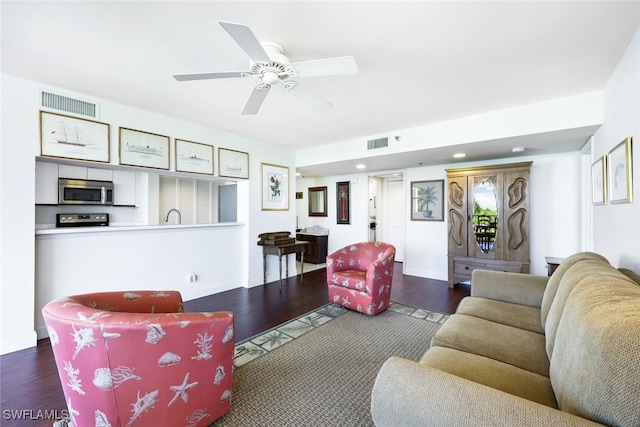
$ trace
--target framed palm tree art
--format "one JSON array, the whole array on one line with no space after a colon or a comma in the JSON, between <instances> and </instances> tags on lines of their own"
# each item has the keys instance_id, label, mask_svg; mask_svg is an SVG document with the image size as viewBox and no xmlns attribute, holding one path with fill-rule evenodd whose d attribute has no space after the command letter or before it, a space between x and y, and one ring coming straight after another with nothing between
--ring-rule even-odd
<instances>
[{"instance_id":1,"label":"framed palm tree art","mask_svg":"<svg viewBox=\"0 0 640 427\"><path fill-rule=\"evenodd\" d=\"M417 181L411 182L411 220L420 221L444 221L444 180L432 180L430 181Z\"/></svg>"}]
</instances>

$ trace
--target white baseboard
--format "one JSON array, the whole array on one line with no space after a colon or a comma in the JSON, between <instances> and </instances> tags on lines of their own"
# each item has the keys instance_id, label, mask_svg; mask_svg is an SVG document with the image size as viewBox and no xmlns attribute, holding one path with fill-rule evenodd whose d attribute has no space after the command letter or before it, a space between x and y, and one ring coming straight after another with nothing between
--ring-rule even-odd
<instances>
[{"instance_id":1,"label":"white baseboard","mask_svg":"<svg viewBox=\"0 0 640 427\"><path fill-rule=\"evenodd\" d=\"M10 353L32 347L35 347L37 344L37 335L35 331L29 332L31 333L24 334L20 336L2 340L1 345L0 354L4 355Z\"/></svg>"}]
</instances>

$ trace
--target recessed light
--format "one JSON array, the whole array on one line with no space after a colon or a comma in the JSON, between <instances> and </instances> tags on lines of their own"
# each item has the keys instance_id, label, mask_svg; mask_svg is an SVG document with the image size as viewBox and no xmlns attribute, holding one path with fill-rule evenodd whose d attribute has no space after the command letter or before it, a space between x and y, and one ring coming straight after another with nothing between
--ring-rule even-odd
<instances>
[{"instance_id":1,"label":"recessed light","mask_svg":"<svg viewBox=\"0 0 640 427\"><path fill-rule=\"evenodd\" d=\"M516 147L513 147L512 150L513 153L521 153L525 151L525 148L520 146Z\"/></svg>"},{"instance_id":2,"label":"recessed light","mask_svg":"<svg viewBox=\"0 0 640 427\"><path fill-rule=\"evenodd\" d=\"M355 168L360 169L364 169L366 166L363 164L359 164L355 166L357 167Z\"/></svg>"},{"instance_id":3,"label":"recessed light","mask_svg":"<svg viewBox=\"0 0 640 427\"><path fill-rule=\"evenodd\" d=\"M452 156L455 158L463 158L467 155L464 153L456 153Z\"/></svg>"}]
</instances>

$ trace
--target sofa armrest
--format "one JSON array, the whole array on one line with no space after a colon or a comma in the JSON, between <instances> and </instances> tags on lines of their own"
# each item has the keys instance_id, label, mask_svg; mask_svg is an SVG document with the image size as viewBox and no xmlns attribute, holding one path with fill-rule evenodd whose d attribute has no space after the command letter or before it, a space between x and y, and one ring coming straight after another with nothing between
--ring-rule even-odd
<instances>
[{"instance_id":1,"label":"sofa armrest","mask_svg":"<svg viewBox=\"0 0 640 427\"><path fill-rule=\"evenodd\" d=\"M483 270L478 269L472 272L471 285L471 296L484 298L518 304L537 307L541 307L542 300L549 277L545 276L506 272Z\"/></svg>"},{"instance_id":2,"label":"sofa armrest","mask_svg":"<svg viewBox=\"0 0 640 427\"><path fill-rule=\"evenodd\" d=\"M376 427L393 426L443 426L468 427L483 426L487 427L518 426L602 426L600 424L497 390L415 362L397 357L391 357L384 364L380 370L374 384L371 401L371 414Z\"/></svg>"}]
</instances>

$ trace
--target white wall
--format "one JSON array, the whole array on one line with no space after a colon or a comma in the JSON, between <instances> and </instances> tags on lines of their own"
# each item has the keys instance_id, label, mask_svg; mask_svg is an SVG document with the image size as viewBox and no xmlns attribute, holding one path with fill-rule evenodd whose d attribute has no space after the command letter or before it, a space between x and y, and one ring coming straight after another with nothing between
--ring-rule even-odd
<instances>
[{"instance_id":1,"label":"white wall","mask_svg":"<svg viewBox=\"0 0 640 427\"><path fill-rule=\"evenodd\" d=\"M615 266L628 268L640 273L640 30L638 30L627 50L607 84L604 91L604 101L605 117L604 124L595 134L593 140L593 161L604 155L626 137L632 136L633 168L633 203L609 204L593 207L594 240L593 249L603 255Z\"/></svg>"},{"instance_id":2,"label":"white wall","mask_svg":"<svg viewBox=\"0 0 640 427\"><path fill-rule=\"evenodd\" d=\"M37 278L41 283L37 288L34 267L36 263L35 238L35 158L39 153L39 113L38 95L40 88L63 94L88 98L85 94L74 94L2 73L2 136L0 156L0 234L1 287L0 314L0 350L2 354L35 345L36 341L35 324L36 312L41 309L36 302L36 289L47 286L47 277ZM260 201L261 161L288 167L291 172L295 171L294 154L291 149L249 139L184 121L97 99L100 104L100 121L111 124L111 164L118 165L118 127L122 126L242 151L249 153L249 180L238 180L238 221L245 223L240 238L211 239L210 245L226 246L231 254L240 253L242 258L239 286L255 286L263 283L261 247L256 245L258 234L266 231L295 230L294 194L291 190L289 197L289 211L262 211ZM126 282L132 273L122 270L120 288L136 287L148 289L167 286L155 280ZM267 281L277 280L278 273L276 257L269 257ZM154 250L145 255L151 257L163 252L171 242L157 243ZM193 257L210 250L206 247L193 246L185 249L193 251ZM90 280L85 292L100 290ZM290 271L295 272L295 260L290 256ZM109 266L110 253L106 253L105 260ZM188 269L186 261L180 270Z\"/></svg>"},{"instance_id":3,"label":"white wall","mask_svg":"<svg viewBox=\"0 0 640 427\"><path fill-rule=\"evenodd\" d=\"M17 79L6 79L2 77L2 95L0 157L0 334L0 354L35 345L36 337L34 328L35 298L34 278L35 250L34 228L35 220L35 159L38 137L38 121L37 110L33 109L36 97L29 82Z\"/></svg>"},{"instance_id":4,"label":"white wall","mask_svg":"<svg viewBox=\"0 0 640 427\"><path fill-rule=\"evenodd\" d=\"M296 191L303 192L303 199L296 200L296 206L299 228L303 228L318 225L330 230L328 241L328 254L351 243L368 240L368 179L366 174L353 174L318 178L297 178L296 183ZM327 186L328 207L328 217L308 217L308 187ZM350 181L350 224L337 224L336 195L336 182Z\"/></svg>"},{"instance_id":5,"label":"white wall","mask_svg":"<svg viewBox=\"0 0 640 427\"><path fill-rule=\"evenodd\" d=\"M581 161L580 152L560 154L518 157L499 161L472 162L404 169L405 195L404 218L410 218L409 182L416 181L446 179L445 169L472 166L532 161L529 190L531 215L530 230L531 273L547 275L545 256L565 257L582 249L581 221L580 216L582 200ZM297 201L300 228L318 224L330 230L329 243L329 253L356 241L368 240L368 173L317 178L299 178L297 191L304 191L305 198ZM403 269L405 274L447 281L447 221L407 221L406 225ZM335 215L335 182L351 180L351 225L337 225ZM328 217L308 217L306 189L311 186L328 186ZM375 174L380 175L398 171L383 171Z\"/></svg>"},{"instance_id":6,"label":"white wall","mask_svg":"<svg viewBox=\"0 0 640 427\"><path fill-rule=\"evenodd\" d=\"M353 140L347 140L328 145L308 148L296 151L296 166L301 167L351 159L357 159L462 144L528 135L534 135L569 129L591 128L602 123L602 91L595 91L521 106L417 127L409 129L391 131L386 135L402 135L400 142L391 137L387 148L375 150L368 150L364 141L381 135L372 135Z\"/></svg>"},{"instance_id":7,"label":"white wall","mask_svg":"<svg viewBox=\"0 0 640 427\"><path fill-rule=\"evenodd\" d=\"M157 290L178 290L186 301L236 288L242 283L243 245L237 243L242 241L245 225L233 223L207 226L163 227L151 229L132 229L128 227L111 227L107 230L90 232L78 229L62 234L38 234L36 240L36 328L39 339L47 336L40 310L46 303L60 297L85 293L92 290L109 291L148 289ZM188 282L189 272L196 272L197 278L195 282Z\"/></svg>"}]
</instances>

